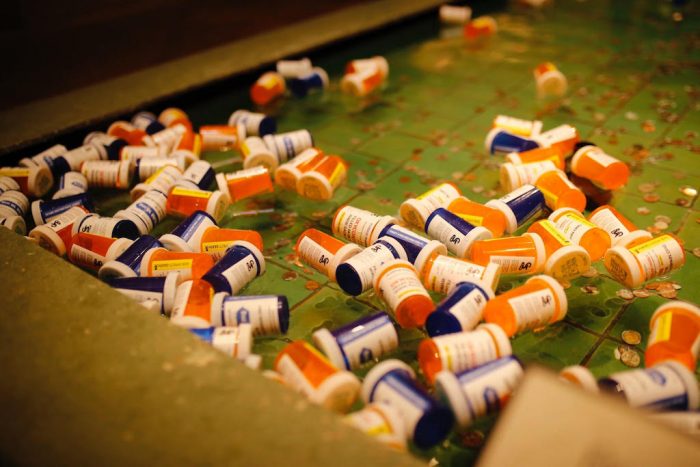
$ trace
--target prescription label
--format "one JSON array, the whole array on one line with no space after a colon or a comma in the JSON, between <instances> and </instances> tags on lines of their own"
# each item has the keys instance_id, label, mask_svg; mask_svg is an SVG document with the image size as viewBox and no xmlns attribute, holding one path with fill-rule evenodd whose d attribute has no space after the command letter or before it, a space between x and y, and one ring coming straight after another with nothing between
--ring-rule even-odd
<instances>
[{"instance_id":1,"label":"prescription label","mask_svg":"<svg viewBox=\"0 0 700 467\"><path fill-rule=\"evenodd\" d=\"M526 330L539 328L549 323L556 313L556 300L553 292L548 288L508 299L508 302L512 309L515 315L517 326L516 333Z\"/></svg>"},{"instance_id":2,"label":"prescription label","mask_svg":"<svg viewBox=\"0 0 700 467\"><path fill-rule=\"evenodd\" d=\"M211 198L212 192L200 190L190 190L185 188L179 187L175 187L171 192L172 195L181 196L200 198L206 199Z\"/></svg>"},{"instance_id":3,"label":"prescription label","mask_svg":"<svg viewBox=\"0 0 700 467\"><path fill-rule=\"evenodd\" d=\"M673 366L666 364L660 364L651 368L612 374L609 378L617 383L618 387L622 389L630 407L644 407L668 410L688 410L688 394L682 377Z\"/></svg>"},{"instance_id":4,"label":"prescription label","mask_svg":"<svg viewBox=\"0 0 700 467\"><path fill-rule=\"evenodd\" d=\"M434 343L438 349L443 368L453 372L458 372L472 368L498 358L497 347L489 332L482 329L477 331L450 334L433 338Z\"/></svg>"},{"instance_id":5,"label":"prescription label","mask_svg":"<svg viewBox=\"0 0 700 467\"><path fill-rule=\"evenodd\" d=\"M532 256L495 255L490 257L490 261L500 265L501 267L501 273L506 274L529 274L535 271L536 265L536 258Z\"/></svg>"},{"instance_id":6,"label":"prescription label","mask_svg":"<svg viewBox=\"0 0 700 467\"><path fill-rule=\"evenodd\" d=\"M579 215L569 212L567 212L559 217L554 223L557 228L574 244L580 244L581 238L591 229L596 227L595 225Z\"/></svg>"}]
</instances>

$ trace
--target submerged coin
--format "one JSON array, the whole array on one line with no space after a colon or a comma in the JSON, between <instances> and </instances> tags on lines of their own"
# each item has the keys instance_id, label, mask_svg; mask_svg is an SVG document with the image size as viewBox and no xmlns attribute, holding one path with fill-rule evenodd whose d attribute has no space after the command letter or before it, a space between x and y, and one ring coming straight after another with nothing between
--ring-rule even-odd
<instances>
[{"instance_id":1,"label":"submerged coin","mask_svg":"<svg viewBox=\"0 0 700 467\"><path fill-rule=\"evenodd\" d=\"M641 340L641 335L639 332L632 330L626 330L621 333L622 340L629 345L636 345L640 344Z\"/></svg>"}]
</instances>

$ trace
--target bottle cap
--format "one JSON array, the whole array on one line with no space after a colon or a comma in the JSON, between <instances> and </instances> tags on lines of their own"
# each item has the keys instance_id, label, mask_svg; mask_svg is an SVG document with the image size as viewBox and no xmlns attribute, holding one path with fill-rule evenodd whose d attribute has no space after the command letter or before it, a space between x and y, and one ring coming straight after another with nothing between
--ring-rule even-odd
<instances>
[{"instance_id":1,"label":"bottle cap","mask_svg":"<svg viewBox=\"0 0 700 467\"><path fill-rule=\"evenodd\" d=\"M332 333L327 328L322 328L312 333L312 338L314 343L326 356L335 367L342 370L350 370L349 366L347 365L341 349Z\"/></svg>"},{"instance_id":2,"label":"bottle cap","mask_svg":"<svg viewBox=\"0 0 700 467\"><path fill-rule=\"evenodd\" d=\"M604 264L613 277L628 287L635 288L640 285L646 280L644 272L633 254L626 248L620 246L616 246L607 250L604 256Z\"/></svg>"}]
</instances>

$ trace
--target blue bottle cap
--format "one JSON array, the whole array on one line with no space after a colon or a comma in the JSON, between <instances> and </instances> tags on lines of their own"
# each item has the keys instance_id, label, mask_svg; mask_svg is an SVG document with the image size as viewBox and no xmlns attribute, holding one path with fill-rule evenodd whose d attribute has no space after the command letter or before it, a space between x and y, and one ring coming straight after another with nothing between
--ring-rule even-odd
<instances>
[{"instance_id":1,"label":"blue bottle cap","mask_svg":"<svg viewBox=\"0 0 700 467\"><path fill-rule=\"evenodd\" d=\"M208 271L204 274L202 278L211 284L216 292L225 292L232 294L236 292L247 284L241 283L231 284L225 274L227 270L235 265L249 256L253 257L254 264L251 265L256 269L256 276L262 275L265 271L265 260L258 248L248 242L242 241L235 241L220 260Z\"/></svg>"},{"instance_id":2,"label":"blue bottle cap","mask_svg":"<svg viewBox=\"0 0 700 467\"><path fill-rule=\"evenodd\" d=\"M487 135L485 142L486 149L492 154L499 152L504 153L509 153L514 152L518 153L538 148L539 144L535 141L513 134L501 128L493 128Z\"/></svg>"},{"instance_id":3,"label":"blue bottle cap","mask_svg":"<svg viewBox=\"0 0 700 467\"><path fill-rule=\"evenodd\" d=\"M33 219L36 225L41 225L51 218L57 216L75 206L81 206L90 211L94 211L94 206L91 198L88 193L81 193L61 198L49 200L38 200L32 203L31 207Z\"/></svg>"},{"instance_id":4,"label":"blue bottle cap","mask_svg":"<svg viewBox=\"0 0 700 467\"><path fill-rule=\"evenodd\" d=\"M154 237L147 235L143 235L136 240L117 258L104 264L98 272L98 278L105 280L116 277L134 277L139 275L141 261L146 252L153 248L162 247L164 246Z\"/></svg>"},{"instance_id":5,"label":"blue bottle cap","mask_svg":"<svg viewBox=\"0 0 700 467\"><path fill-rule=\"evenodd\" d=\"M341 289L347 293L354 296L360 295L362 292L362 284L360 276L353 266L347 263L341 263L336 270L336 280Z\"/></svg>"},{"instance_id":6,"label":"blue bottle cap","mask_svg":"<svg viewBox=\"0 0 700 467\"><path fill-rule=\"evenodd\" d=\"M275 119L269 116L265 116L260 122L258 132L261 137L266 135L275 133L277 130L276 122Z\"/></svg>"},{"instance_id":7,"label":"blue bottle cap","mask_svg":"<svg viewBox=\"0 0 700 467\"><path fill-rule=\"evenodd\" d=\"M282 334L286 334L289 328L290 314L289 306L287 297L283 295L278 295L278 312L280 327L280 331Z\"/></svg>"}]
</instances>

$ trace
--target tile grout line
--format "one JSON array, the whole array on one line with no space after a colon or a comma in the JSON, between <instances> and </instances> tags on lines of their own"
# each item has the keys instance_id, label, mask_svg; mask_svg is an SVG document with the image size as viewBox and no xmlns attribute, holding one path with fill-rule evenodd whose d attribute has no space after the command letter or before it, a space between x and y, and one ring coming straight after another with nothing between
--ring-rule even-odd
<instances>
[{"instance_id":1,"label":"tile grout line","mask_svg":"<svg viewBox=\"0 0 700 467\"><path fill-rule=\"evenodd\" d=\"M634 301L630 302L623 305L623 306L613 318L603 331L603 334L582 359L579 365L585 366L588 364L593 355L607 338L611 338L609 332L614 326L620 320L622 316L631 305Z\"/></svg>"}]
</instances>

